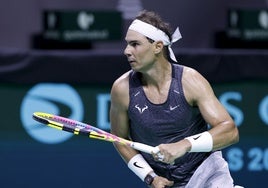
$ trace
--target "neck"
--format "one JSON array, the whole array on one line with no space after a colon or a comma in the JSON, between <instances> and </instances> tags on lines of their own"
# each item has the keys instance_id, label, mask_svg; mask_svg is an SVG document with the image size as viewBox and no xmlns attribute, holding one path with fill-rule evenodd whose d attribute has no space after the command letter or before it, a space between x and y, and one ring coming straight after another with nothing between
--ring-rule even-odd
<instances>
[{"instance_id":1,"label":"neck","mask_svg":"<svg viewBox=\"0 0 268 188\"><path fill-rule=\"evenodd\" d=\"M146 73L143 73L142 76L142 82L144 85L145 86L150 86L148 85L154 86L159 88L163 87L161 86L166 83L166 82L171 80L172 68L171 64L168 62L160 64L157 66L156 66L152 69Z\"/></svg>"},{"instance_id":2,"label":"neck","mask_svg":"<svg viewBox=\"0 0 268 188\"><path fill-rule=\"evenodd\" d=\"M157 104L161 104L165 102L167 100L170 87L172 78L171 73L172 75L172 67L170 63L168 63L168 66L165 66L160 69L160 71L155 71L150 74L143 74L142 77L143 88L146 96L152 103Z\"/></svg>"}]
</instances>

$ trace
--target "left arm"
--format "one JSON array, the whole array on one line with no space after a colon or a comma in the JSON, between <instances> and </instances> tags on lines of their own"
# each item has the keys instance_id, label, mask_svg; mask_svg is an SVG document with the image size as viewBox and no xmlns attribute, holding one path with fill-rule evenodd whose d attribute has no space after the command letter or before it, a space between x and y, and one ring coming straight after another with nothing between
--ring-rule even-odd
<instances>
[{"instance_id":1,"label":"left arm","mask_svg":"<svg viewBox=\"0 0 268 188\"><path fill-rule=\"evenodd\" d=\"M212 128L208 131L212 138L212 150L217 150L222 149L239 141L239 135L238 130L233 120L224 107L219 101L216 97L209 83L203 76L193 69L185 67L184 70L182 80L183 88L186 99L191 106L198 106L199 109L204 119ZM178 142L169 144L163 144L159 145L160 152L165 156L164 162L168 163L172 163L177 158L181 157L187 152L191 150L192 145L186 138Z\"/></svg>"},{"instance_id":2,"label":"left arm","mask_svg":"<svg viewBox=\"0 0 268 188\"><path fill-rule=\"evenodd\" d=\"M212 135L213 143L213 150L217 150L222 149L239 141L239 137L238 130L233 120L222 104L219 101L216 97L210 85L204 77L197 72L190 68L188 75L189 79L187 79L188 83L191 88L187 93L189 98L190 104L198 106L199 109L204 119L212 128L208 131Z\"/></svg>"}]
</instances>

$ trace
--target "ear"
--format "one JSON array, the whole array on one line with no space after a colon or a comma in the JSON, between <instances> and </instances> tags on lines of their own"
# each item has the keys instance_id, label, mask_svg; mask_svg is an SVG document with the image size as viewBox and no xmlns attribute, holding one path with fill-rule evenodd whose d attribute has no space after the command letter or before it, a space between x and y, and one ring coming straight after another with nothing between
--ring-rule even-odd
<instances>
[{"instance_id":1,"label":"ear","mask_svg":"<svg viewBox=\"0 0 268 188\"><path fill-rule=\"evenodd\" d=\"M155 41L155 54L158 54L162 51L163 47L164 46L162 41Z\"/></svg>"}]
</instances>

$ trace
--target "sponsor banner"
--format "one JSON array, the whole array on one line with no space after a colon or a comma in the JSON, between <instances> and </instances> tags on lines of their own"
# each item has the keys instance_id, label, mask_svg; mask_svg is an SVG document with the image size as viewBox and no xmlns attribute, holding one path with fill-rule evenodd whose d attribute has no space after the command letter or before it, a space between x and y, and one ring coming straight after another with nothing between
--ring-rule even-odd
<instances>
[{"instance_id":1,"label":"sponsor banner","mask_svg":"<svg viewBox=\"0 0 268 188\"><path fill-rule=\"evenodd\" d=\"M46 126L38 126L36 121L32 120L32 113L36 111L46 112L63 116L87 123L102 129L109 131L110 127L109 118L110 96L110 86L73 85L62 83L39 83L34 85L0 84L1 117L0 138L0 147L2 151L1 160L5 161L4 166L9 167L13 171L2 176L6 179L16 176L18 182L22 182L26 175L38 180L36 170L36 163L32 162L33 158L37 159L42 153L42 159L44 164L50 164L47 168L43 166L43 177L47 177L49 182L50 167L58 164L60 158L64 158L65 162L70 162L73 157L73 150L79 159L78 166L71 166L71 171L80 171L73 174L74 179L80 178L78 174L85 173L90 177L101 180L104 175L109 177L106 186L104 181L103 187L108 187L110 184L110 179L119 179L122 175L127 176L126 183L130 181L139 182L129 171L110 143L92 140L53 129ZM265 184L268 171L268 148L266 143L268 143L268 85L264 82L236 82L238 83L218 84L213 85L216 95L234 119L240 131L240 142L223 150L224 156L228 163L236 184L248 187L254 187L253 183L257 179L260 184ZM92 165L88 160L95 160L94 163L110 160L115 161L109 164L109 169L117 169L120 173L113 173L109 170L102 172L87 170ZM14 163L14 158L17 155L24 155L23 164ZM17 166L24 168L26 164L29 169L25 174L18 174L20 171ZM60 173L62 169L56 169L55 173ZM26 187L31 187L30 181ZM32 157L27 157L29 153ZM74 177L77 173L78 177ZM87 156L85 159L83 155ZM66 183L65 187L69 185Z\"/></svg>"},{"instance_id":2,"label":"sponsor banner","mask_svg":"<svg viewBox=\"0 0 268 188\"><path fill-rule=\"evenodd\" d=\"M65 11L53 10L47 10L43 12L43 35L45 39L51 39L66 42L80 42L100 40L121 40L122 38L123 21L122 19L121 12L117 11L95 11L87 10L71 11L63 10Z\"/></svg>"},{"instance_id":3,"label":"sponsor banner","mask_svg":"<svg viewBox=\"0 0 268 188\"><path fill-rule=\"evenodd\" d=\"M267 82L239 82L237 83L220 84L214 86L215 91L222 104L226 107L228 111L233 118L240 131L240 142L223 150L224 157L227 161L236 184L246 187L256 187L255 182L262 182L262 186L266 184L266 179L268 172L268 145L267 147L268 139L268 86Z\"/></svg>"},{"instance_id":4,"label":"sponsor banner","mask_svg":"<svg viewBox=\"0 0 268 188\"><path fill-rule=\"evenodd\" d=\"M263 40L267 41L268 39L268 21L267 23L268 17L268 10L266 9L256 9L258 8L252 9L243 9L233 8L228 11L228 26L227 33L229 37L232 37L241 39L247 41L263 41Z\"/></svg>"}]
</instances>

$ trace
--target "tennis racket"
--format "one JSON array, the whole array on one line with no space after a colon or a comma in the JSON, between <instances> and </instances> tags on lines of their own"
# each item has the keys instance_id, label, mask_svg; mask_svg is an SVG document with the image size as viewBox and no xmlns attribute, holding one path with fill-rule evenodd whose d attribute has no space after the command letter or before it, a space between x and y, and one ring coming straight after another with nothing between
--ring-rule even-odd
<instances>
[{"instance_id":1,"label":"tennis racket","mask_svg":"<svg viewBox=\"0 0 268 188\"><path fill-rule=\"evenodd\" d=\"M158 154L162 155L159 152L159 148L136 142L135 142L122 138L119 137L107 132L93 126L77 121L67 118L47 113L39 112L34 112L33 115L33 119L39 122L48 126L56 129L65 131L70 132L76 135L82 135L86 136L90 138L97 139L105 141L117 143L128 146L140 151L150 154L154 153Z\"/></svg>"}]
</instances>

